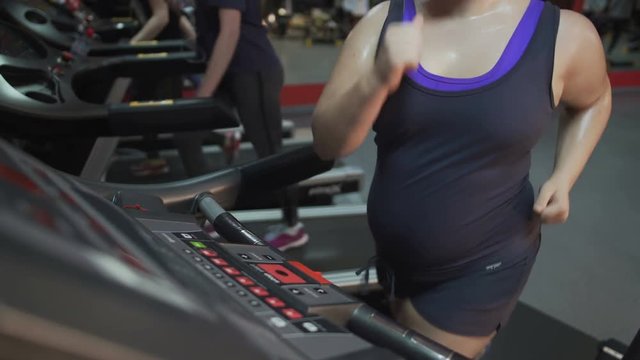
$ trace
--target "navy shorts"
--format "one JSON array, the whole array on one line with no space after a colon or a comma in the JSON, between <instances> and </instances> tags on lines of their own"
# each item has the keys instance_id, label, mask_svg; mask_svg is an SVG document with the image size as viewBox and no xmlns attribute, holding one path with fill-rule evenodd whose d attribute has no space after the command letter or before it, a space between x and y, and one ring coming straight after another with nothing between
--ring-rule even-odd
<instances>
[{"instance_id":1,"label":"navy shorts","mask_svg":"<svg viewBox=\"0 0 640 360\"><path fill-rule=\"evenodd\" d=\"M505 325L514 309L527 281L539 250L540 243L539 239L524 252L507 260L503 256L499 262L492 263L490 260L487 265L445 279L396 273L382 261L378 261L377 271L379 281L386 291L396 298L409 298L417 311L426 321L440 329L455 334L465 336L488 336Z\"/></svg>"}]
</instances>

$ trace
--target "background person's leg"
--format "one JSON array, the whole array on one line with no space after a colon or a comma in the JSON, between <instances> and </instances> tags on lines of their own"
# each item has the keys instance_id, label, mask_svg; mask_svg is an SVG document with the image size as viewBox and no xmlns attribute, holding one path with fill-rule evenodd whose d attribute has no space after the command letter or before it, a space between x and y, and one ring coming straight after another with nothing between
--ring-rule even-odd
<instances>
[{"instance_id":1,"label":"background person's leg","mask_svg":"<svg viewBox=\"0 0 640 360\"><path fill-rule=\"evenodd\" d=\"M279 107L279 95L282 85L276 88L269 82L268 86L264 80L268 77L260 73L246 73L228 74L225 80L231 99L237 110L247 138L252 144L259 158L265 157L274 154L280 150L282 142L282 126ZM272 104L266 102L271 100L274 96L278 96L277 111ZM276 92L276 94L267 94L270 92ZM269 84L273 88L268 88Z\"/></svg>"},{"instance_id":2,"label":"background person's leg","mask_svg":"<svg viewBox=\"0 0 640 360\"><path fill-rule=\"evenodd\" d=\"M232 74L227 75L227 85L245 130L245 134L251 143L260 158L274 154L280 151L282 147L282 118L280 104L280 95L284 80L282 69L276 69L271 72ZM274 246L282 250L303 245L308 241L308 236L298 218L297 199L297 187L293 186L279 192L278 196L283 210L283 219L286 226L273 227L264 238Z\"/></svg>"},{"instance_id":3,"label":"background person's leg","mask_svg":"<svg viewBox=\"0 0 640 360\"><path fill-rule=\"evenodd\" d=\"M282 71L276 71L272 73L264 73L261 77L263 110L268 128L270 141L274 146L274 153L280 152L282 145L282 116L280 102L280 95L284 81L284 77ZM291 228L299 224L298 211L298 185L292 185L280 193L280 200L283 211L284 222Z\"/></svg>"},{"instance_id":4,"label":"background person's leg","mask_svg":"<svg viewBox=\"0 0 640 360\"><path fill-rule=\"evenodd\" d=\"M192 132L174 133L174 143L179 153L185 172L188 177L194 177L206 174L214 170L208 163L205 157L203 147L205 139L210 138L215 138L222 148L224 141L224 136L210 131L196 131ZM214 95L216 99L226 103L229 107L233 107L229 98L228 90L223 82Z\"/></svg>"}]
</instances>

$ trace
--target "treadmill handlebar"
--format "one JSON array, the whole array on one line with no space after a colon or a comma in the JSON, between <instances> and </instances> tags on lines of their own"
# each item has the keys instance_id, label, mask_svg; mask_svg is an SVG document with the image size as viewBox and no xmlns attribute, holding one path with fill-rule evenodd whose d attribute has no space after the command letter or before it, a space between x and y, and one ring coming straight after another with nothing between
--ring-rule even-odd
<instances>
[{"instance_id":1,"label":"treadmill handlebar","mask_svg":"<svg viewBox=\"0 0 640 360\"><path fill-rule=\"evenodd\" d=\"M266 246L266 244L256 235L247 229L234 217L223 209L213 198L211 194L202 193L197 197L196 202L198 209L213 226L217 233L230 242L234 243L250 245Z\"/></svg>"},{"instance_id":2,"label":"treadmill handlebar","mask_svg":"<svg viewBox=\"0 0 640 360\"><path fill-rule=\"evenodd\" d=\"M198 194L206 193L216 199L216 202L226 207L233 207L238 201L238 193L244 192L255 196L259 191L263 192L272 191L291 185L328 170L333 166L333 162L323 161L316 155L311 146L305 146L290 150L237 167L233 167L213 173L194 178L161 184L120 184L99 182L78 178L74 180L105 196L109 196L121 191L126 191L157 196L170 210L180 212L192 212L199 208L198 201L201 197L196 197L196 203L194 207L194 197Z\"/></svg>"},{"instance_id":3,"label":"treadmill handlebar","mask_svg":"<svg viewBox=\"0 0 640 360\"><path fill-rule=\"evenodd\" d=\"M238 167L241 174L242 181L239 193L241 197L250 197L270 191L274 191L307 179L330 170L334 167L334 161L326 161L319 158L312 146L303 146L283 153L277 154L246 165L242 165Z\"/></svg>"},{"instance_id":4,"label":"treadmill handlebar","mask_svg":"<svg viewBox=\"0 0 640 360\"><path fill-rule=\"evenodd\" d=\"M110 104L108 110L109 125L113 135L123 136L150 133L165 133L230 128L237 127L238 123L234 114L228 107L216 99L206 98L186 99L143 102L133 102L121 104Z\"/></svg>"},{"instance_id":5,"label":"treadmill handlebar","mask_svg":"<svg viewBox=\"0 0 640 360\"><path fill-rule=\"evenodd\" d=\"M471 360L411 330L402 327L391 320L383 316L367 305L363 304L354 310L348 322L347 326L351 331L374 344L389 348L407 359L426 360Z\"/></svg>"},{"instance_id":6,"label":"treadmill handlebar","mask_svg":"<svg viewBox=\"0 0 640 360\"><path fill-rule=\"evenodd\" d=\"M90 55L97 56L133 55L142 53L165 52L172 52L193 51L194 47L194 43L184 40L165 40L161 41L153 40L151 41L142 41L134 43L118 44L102 44L93 46L90 51Z\"/></svg>"}]
</instances>

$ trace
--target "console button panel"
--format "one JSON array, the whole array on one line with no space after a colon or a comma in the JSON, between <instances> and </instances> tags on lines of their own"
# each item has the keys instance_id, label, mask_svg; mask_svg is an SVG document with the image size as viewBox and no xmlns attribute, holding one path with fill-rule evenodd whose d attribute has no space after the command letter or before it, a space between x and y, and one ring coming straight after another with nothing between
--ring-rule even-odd
<instances>
[{"instance_id":1,"label":"console button panel","mask_svg":"<svg viewBox=\"0 0 640 360\"><path fill-rule=\"evenodd\" d=\"M216 241L203 232L196 229L192 230L156 232L159 239L165 239L181 254L210 277L221 289L238 300L245 308L282 335L289 334L346 333L344 329L336 326L309 311L311 307L354 302L331 285L321 284L313 277L289 263L277 252L268 247L223 243Z\"/></svg>"}]
</instances>

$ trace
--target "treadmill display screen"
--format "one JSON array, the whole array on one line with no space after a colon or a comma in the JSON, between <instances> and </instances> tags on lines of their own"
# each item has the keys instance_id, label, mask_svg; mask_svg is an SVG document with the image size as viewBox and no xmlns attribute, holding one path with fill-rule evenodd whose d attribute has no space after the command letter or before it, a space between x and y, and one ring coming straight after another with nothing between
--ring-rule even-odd
<instances>
[{"instance_id":1,"label":"treadmill display screen","mask_svg":"<svg viewBox=\"0 0 640 360\"><path fill-rule=\"evenodd\" d=\"M45 51L43 48L39 47L37 43L21 33L14 28L4 23L0 23L0 54L16 58L31 59L40 59L45 58Z\"/></svg>"}]
</instances>

